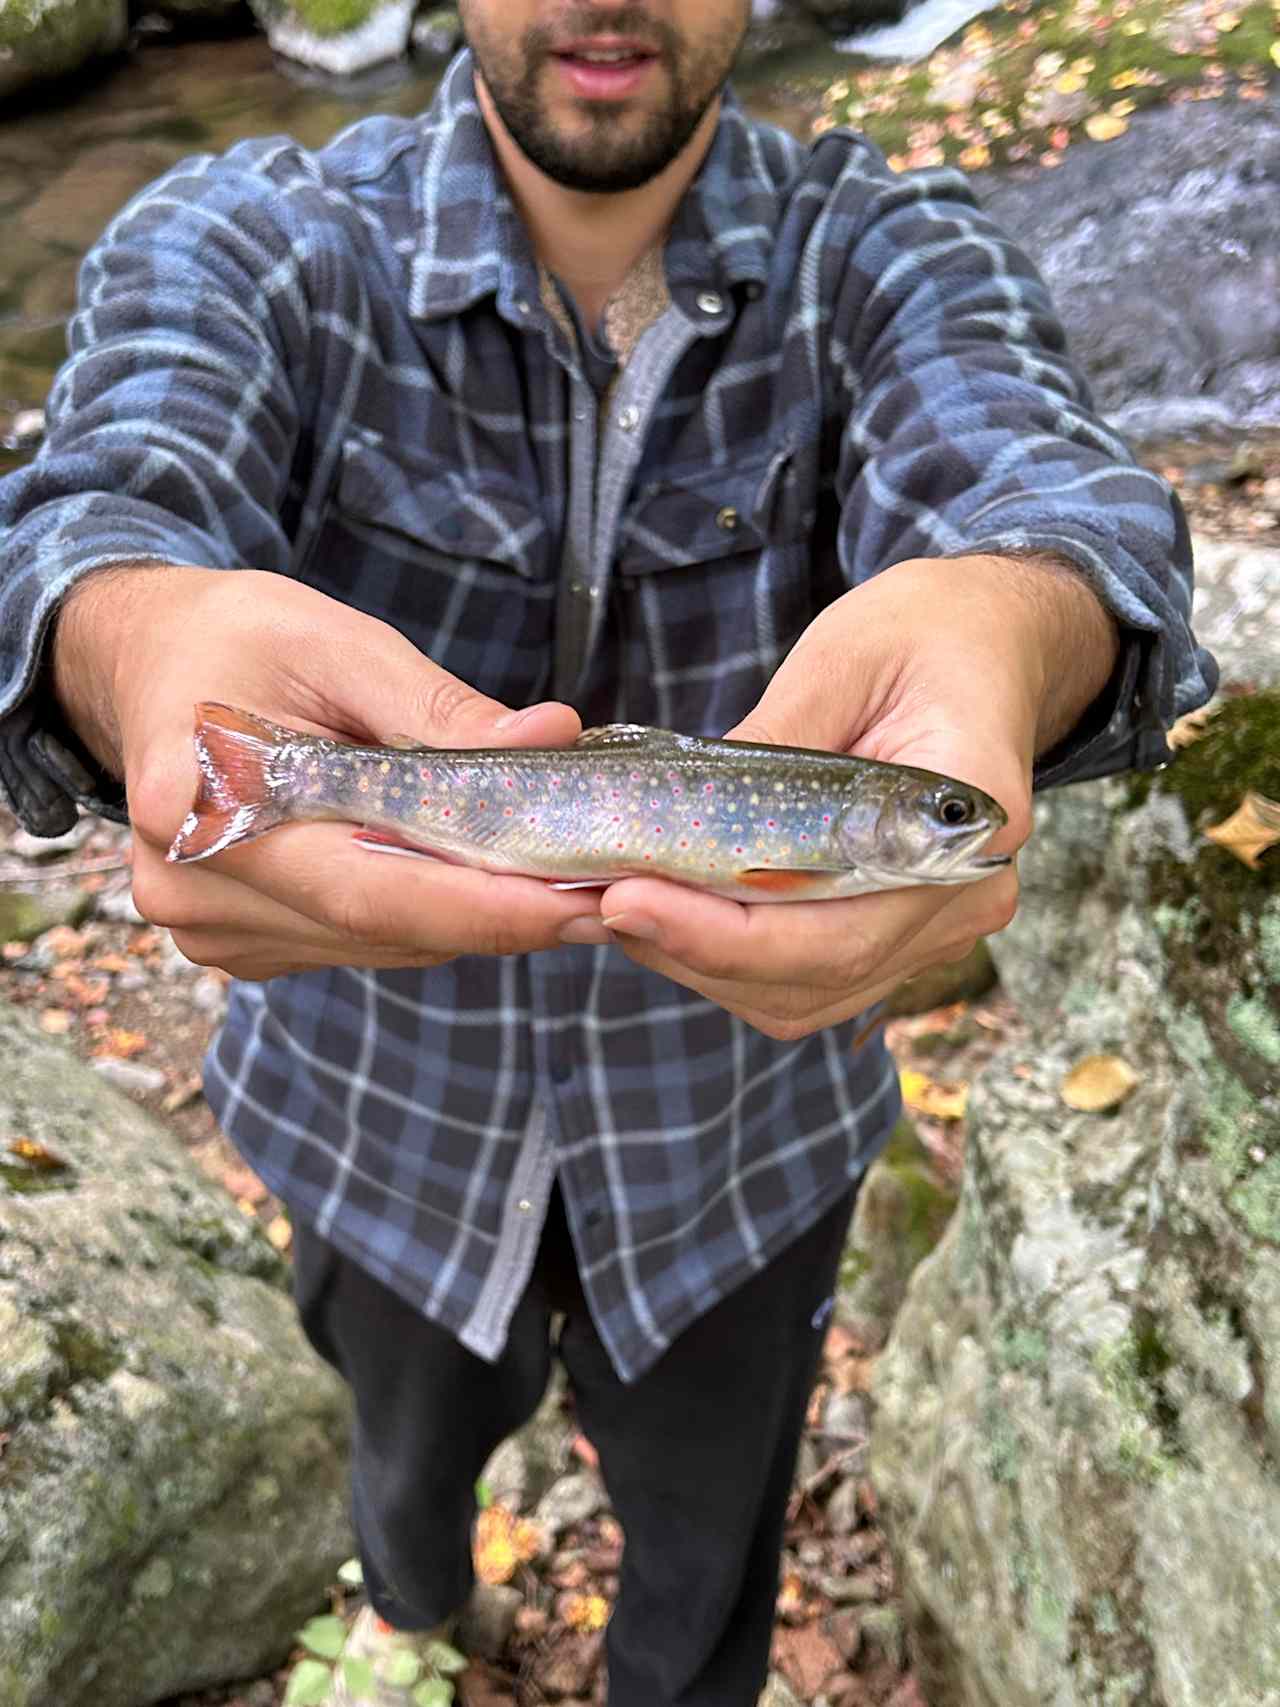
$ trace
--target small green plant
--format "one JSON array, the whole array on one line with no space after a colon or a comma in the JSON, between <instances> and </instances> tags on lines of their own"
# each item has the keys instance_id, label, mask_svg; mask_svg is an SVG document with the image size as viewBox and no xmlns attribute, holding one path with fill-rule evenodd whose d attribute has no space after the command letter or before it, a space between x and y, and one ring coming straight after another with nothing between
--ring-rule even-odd
<instances>
[{"instance_id":1,"label":"small green plant","mask_svg":"<svg viewBox=\"0 0 1280 1707\"><path fill-rule=\"evenodd\" d=\"M352 1695L371 1695L377 1681L409 1691L414 1707L449 1707L455 1697L453 1678L467 1667L467 1658L443 1640L429 1643L422 1657L403 1649L394 1651L376 1668L371 1660L344 1654L349 1631L346 1621L335 1614L313 1617L298 1634L298 1640L311 1656L299 1662L289 1677L283 1707L321 1707L330 1697L335 1673L341 1671L345 1684ZM337 1573L346 1587L358 1587L363 1579L359 1560L351 1559Z\"/></svg>"}]
</instances>

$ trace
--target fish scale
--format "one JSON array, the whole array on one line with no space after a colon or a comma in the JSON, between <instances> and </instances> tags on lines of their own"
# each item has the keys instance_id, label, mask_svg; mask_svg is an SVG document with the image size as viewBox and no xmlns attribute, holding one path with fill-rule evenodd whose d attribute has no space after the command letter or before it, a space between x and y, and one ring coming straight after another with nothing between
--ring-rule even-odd
<instances>
[{"instance_id":1,"label":"fish scale","mask_svg":"<svg viewBox=\"0 0 1280 1707\"><path fill-rule=\"evenodd\" d=\"M625 724L587 731L572 748L447 750L410 746L362 747L291 731L233 707L197 706L196 750L201 776L198 797L168 856L178 862L202 858L289 821L351 821L362 844L380 851L423 854L500 872L542 877L562 885L603 884L628 875L658 875L731 897L756 901L824 898L920 883L973 881L1007 860L975 856L1006 819L1001 807L980 790L929 771L809 749L724 741Z\"/></svg>"}]
</instances>

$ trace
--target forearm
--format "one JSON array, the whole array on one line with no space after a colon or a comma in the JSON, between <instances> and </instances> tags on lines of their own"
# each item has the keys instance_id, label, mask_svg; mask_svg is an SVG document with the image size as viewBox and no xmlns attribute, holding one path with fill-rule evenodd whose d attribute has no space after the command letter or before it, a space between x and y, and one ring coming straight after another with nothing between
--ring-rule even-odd
<instances>
[{"instance_id":1,"label":"forearm","mask_svg":"<svg viewBox=\"0 0 1280 1707\"><path fill-rule=\"evenodd\" d=\"M1035 756L1044 755L1069 735L1112 678L1121 651L1120 627L1075 565L1047 555L985 555L959 560L975 579L1005 598L1012 597L1027 623L1025 641L1036 669L1039 713L1035 738Z\"/></svg>"}]
</instances>

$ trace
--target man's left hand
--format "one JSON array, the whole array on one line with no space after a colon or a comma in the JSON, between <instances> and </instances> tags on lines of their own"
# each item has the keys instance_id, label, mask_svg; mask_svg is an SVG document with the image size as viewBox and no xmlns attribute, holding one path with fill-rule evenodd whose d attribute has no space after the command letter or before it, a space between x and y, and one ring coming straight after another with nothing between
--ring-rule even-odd
<instances>
[{"instance_id":1,"label":"man's left hand","mask_svg":"<svg viewBox=\"0 0 1280 1707\"><path fill-rule=\"evenodd\" d=\"M1068 732L1111 675L1119 642L1115 624L1080 577L1052 566L992 556L900 563L831 604L806 630L747 719L727 734L734 739L821 748L930 769L980 787L1004 805L1009 821L986 851L1014 852L1031 832L1031 760ZM935 963L963 958L978 938L1004 928L1017 907L1017 872L1013 865L965 886L924 886L830 901L746 905L661 880L634 877L612 885L602 896L601 918L631 958L708 997L771 1037L792 1041L856 1015Z\"/></svg>"}]
</instances>

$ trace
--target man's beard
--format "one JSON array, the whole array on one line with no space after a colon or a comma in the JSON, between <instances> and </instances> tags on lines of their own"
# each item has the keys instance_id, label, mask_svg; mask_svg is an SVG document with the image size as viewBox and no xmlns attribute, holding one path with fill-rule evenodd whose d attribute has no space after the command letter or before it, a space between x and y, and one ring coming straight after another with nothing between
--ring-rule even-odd
<instances>
[{"instance_id":1,"label":"man's beard","mask_svg":"<svg viewBox=\"0 0 1280 1707\"><path fill-rule=\"evenodd\" d=\"M464 31L497 113L517 146L548 178L568 189L593 193L616 193L638 188L662 172L685 148L728 78L744 32L728 28L691 56L675 29L648 16L643 7L609 13L608 34L639 38L654 48L669 83L669 99L638 128L621 122L623 112L602 101L585 128L571 137L561 135L539 97L539 87L553 58L553 32L545 27L532 27L516 46L500 45L477 28L465 5L461 9ZM600 14L591 9L582 17L563 20L557 29L559 39L585 40L602 33Z\"/></svg>"}]
</instances>

